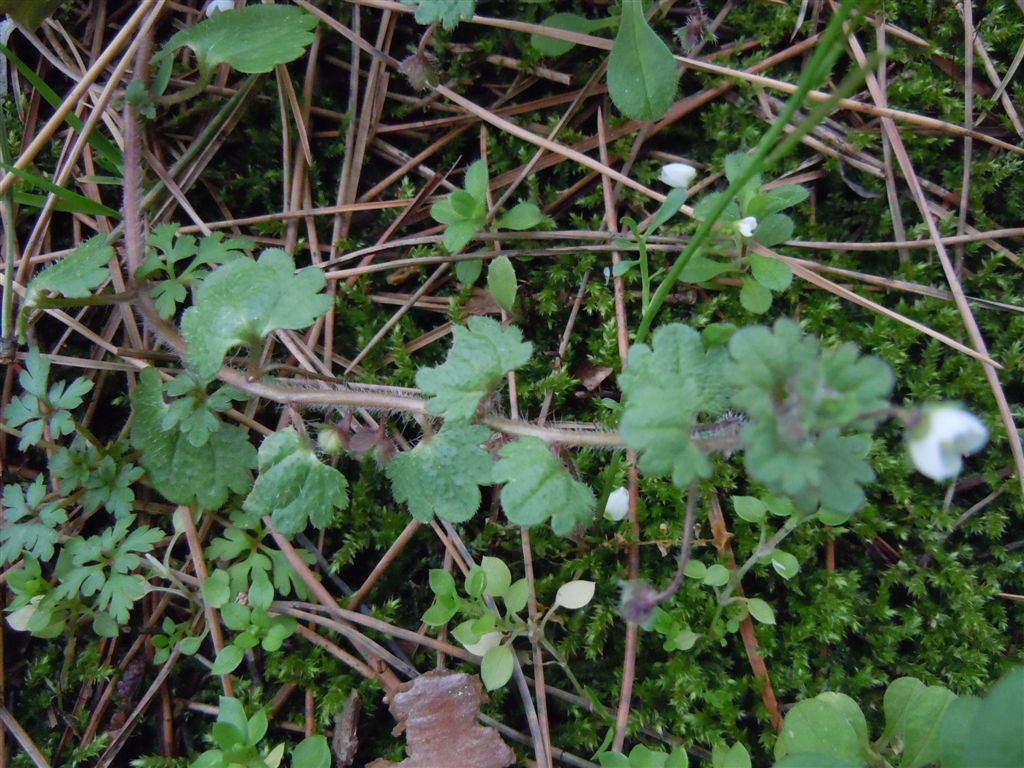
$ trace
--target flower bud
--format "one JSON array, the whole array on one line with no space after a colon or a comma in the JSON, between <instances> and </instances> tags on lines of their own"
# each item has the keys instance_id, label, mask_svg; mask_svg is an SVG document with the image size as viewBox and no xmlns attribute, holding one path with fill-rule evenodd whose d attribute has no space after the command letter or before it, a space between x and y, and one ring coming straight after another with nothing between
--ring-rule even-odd
<instances>
[{"instance_id":1,"label":"flower bud","mask_svg":"<svg viewBox=\"0 0 1024 768\"><path fill-rule=\"evenodd\" d=\"M603 515L605 519L616 522L624 519L628 513L629 499L629 493L627 489L623 487L619 487L613 491L609 495Z\"/></svg>"},{"instance_id":2,"label":"flower bud","mask_svg":"<svg viewBox=\"0 0 1024 768\"><path fill-rule=\"evenodd\" d=\"M737 228L742 237L748 238L752 237L758 225L758 222L756 218L751 215L737 221Z\"/></svg>"}]
</instances>

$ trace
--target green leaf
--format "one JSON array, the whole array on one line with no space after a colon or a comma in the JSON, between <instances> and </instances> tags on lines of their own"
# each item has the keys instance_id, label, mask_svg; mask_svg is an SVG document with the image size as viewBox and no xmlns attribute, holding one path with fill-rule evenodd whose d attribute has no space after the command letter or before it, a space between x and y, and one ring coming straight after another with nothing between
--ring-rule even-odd
<instances>
[{"instance_id":1,"label":"green leaf","mask_svg":"<svg viewBox=\"0 0 1024 768\"><path fill-rule=\"evenodd\" d=\"M621 277L629 272L640 264L639 260L622 260L615 264L612 270L612 275L615 277Z\"/></svg>"},{"instance_id":2,"label":"green leaf","mask_svg":"<svg viewBox=\"0 0 1024 768\"><path fill-rule=\"evenodd\" d=\"M774 768L863 768L864 762L854 762L819 753L800 753L790 755L774 763Z\"/></svg>"},{"instance_id":3,"label":"green leaf","mask_svg":"<svg viewBox=\"0 0 1024 768\"><path fill-rule=\"evenodd\" d=\"M741 305L748 311L754 314L762 314L766 312L770 309L772 301L771 292L755 280L746 277L743 278L740 296Z\"/></svg>"},{"instance_id":4,"label":"green leaf","mask_svg":"<svg viewBox=\"0 0 1024 768\"><path fill-rule=\"evenodd\" d=\"M630 350L627 368L619 377L623 407L620 432L626 444L640 453L640 470L651 475L670 475L677 487L686 488L695 477L708 477L712 467L707 458L691 441L691 433L699 413L715 417L724 411L727 398L720 372L726 353L721 347L705 350L697 332L679 323L659 327L652 336L652 347L637 343Z\"/></svg>"},{"instance_id":5,"label":"green leaf","mask_svg":"<svg viewBox=\"0 0 1024 768\"><path fill-rule=\"evenodd\" d=\"M427 402L427 412L458 420L469 420L473 418L481 399L492 391L503 379L506 374L524 364L532 353L532 344L523 341L521 332L514 326L504 329L493 319L474 315L465 326L455 326L453 330L454 341L444 364L434 368L420 369L416 376L417 386L432 397Z\"/></svg>"},{"instance_id":6,"label":"green leaf","mask_svg":"<svg viewBox=\"0 0 1024 768\"><path fill-rule=\"evenodd\" d=\"M767 513L767 509L763 502L755 497L747 496L733 496L732 500L735 512L742 519L751 523L758 524L764 521Z\"/></svg>"},{"instance_id":7,"label":"green leaf","mask_svg":"<svg viewBox=\"0 0 1024 768\"><path fill-rule=\"evenodd\" d=\"M316 18L296 6L286 5L250 5L241 9L219 13L173 35L158 56L167 56L185 45L193 50L201 72L207 77L219 64L227 64L239 72L250 74L270 72L276 65L288 63L301 56L314 39L313 29L318 25Z\"/></svg>"},{"instance_id":8,"label":"green leaf","mask_svg":"<svg viewBox=\"0 0 1024 768\"><path fill-rule=\"evenodd\" d=\"M216 657L211 669L211 673L215 675L224 675L229 674L235 670L241 663L244 656L244 649L232 644L223 647Z\"/></svg>"},{"instance_id":9,"label":"green leaf","mask_svg":"<svg viewBox=\"0 0 1024 768\"><path fill-rule=\"evenodd\" d=\"M217 570L206 578L203 582L202 587L202 593L204 601L210 606L214 608L219 608L227 604L231 597L231 593L228 572L221 570Z\"/></svg>"},{"instance_id":10,"label":"green leaf","mask_svg":"<svg viewBox=\"0 0 1024 768\"><path fill-rule=\"evenodd\" d=\"M759 221L768 215L799 204L809 197L809 191L804 187L793 184L785 184L755 195L749 202L745 210L748 215L756 217Z\"/></svg>"},{"instance_id":11,"label":"green leaf","mask_svg":"<svg viewBox=\"0 0 1024 768\"><path fill-rule=\"evenodd\" d=\"M517 613L521 611L526 607L529 596L529 585L526 579L522 578L513 582L503 597L503 601L507 610L511 613Z\"/></svg>"},{"instance_id":12,"label":"green leaf","mask_svg":"<svg viewBox=\"0 0 1024 768\"><path fill-rule=\"evenodd\" d=\"M497 645L487 651L481 661L481 678L487 691L494 690L503 686L508 682L512 675L514 667L514 658L510 649L504 645Z\"/></svg>"},{"instance_id":13,"label":"green leaf","mask_svg":"<svg viewBox=\"0 0 1024 768\"><path fill-rule=\"evenodd\" d=\"M598 762L602 768L632 768L632 764L629 758L624 754L617 752L604 752L597 756Z\"/></svg>"},{"instance_id":14,"label":"green leaf","mask_svg":"<svg viewBox=\"0 0 1024 768\"><path fill-rule=\"evenodd\" d=\"M480 447L492 434L486 427L456 423L445 424L439 433L420 442L413 450L399 453L389 463L386 470L396 500L407 503L411 515L424 522L429 522L434 515L453 523L463 522L471 518L480 507L481 499L480 486L489 484L494 463L489 453Z\"/></svg>"},{"instance_id":15,"label":"green leaf","mask_svg":"<svg viewBox=\"0 0 1024 768\"><path fill-rule=\"evenodd\" d=\"M798 702L786 715L781 732L775 746L775 758L780 759L790 754L817 753L858 765L865 763L869 755L869 747L866 721L857 703L842 693L827 692L810 699Z\"/></svg>"},{"instance_id":16,"label":"green leaf","mask_svg":"<svg viewBox=\"0 0 1024 768\"><path fill-rule=\"evenodd\" d=\"M31 187L39 188L55 196L58 202L58 209L67 212L109 217L115 219L120 219L120 212L83 195L57 185L45 177L0 161L0 168L20 179ZM33 203L38 207L43 207L37 203ZM31 200L33 196L25 195ZM106 237L101 234L95 237Z\"/></svg>"},{"instance_id":17,"label":"green leaf","mask_svg":"<svg viewBox=\"0 0 1024 768\"><path fill-rule=\"evenodd\" d=\"M742 744L737 743L728 748L722 744L714 744L712 752L712 764L713 768L751 768L751 762L749 754Z\"/></svg>"},{"instance_id":18,"label":"green leaf","mask_svg":"<svg viewBox=\"0 0 1024 768\"><path fill-rule=\"evenodd\" d=\"M972 727L982 702L980 698L972 696L957 696L949 705L944 714L940 735L940 752L942 768L967 768L971 764L968 760L971 752L972 736Z\"/></svg>"},{"instance_id":19,"label":"green leaf","mask_svg":"<svg viewBox=\"0 0 1024 768\"><path fill-rule=\"evenodd\" d=\"M168 409L162 398L160 376L154 368L147 368L140 373L139 382L132 399L134 414L131 432L131 444L142 453L141 463L157 491L173 503L187 505L197 504L207 510L216 510L226 502L230 493L244 493L250 488L252 479L250 470L256 466L256 452L242 429L221 422L202 447L197 447L190 442L187 434L175 428L164 431L163 425Z\"/></svg>"},{"instance_id":20,"label":"green leaf","mask_svg":"<svg viewBox=\"0 0 1024 768\"><path fill-rule=\"evenodd\" d=\"M482 259L468 259L457 261L455 265L455 271L457 279L462 283L467 286L475 284L482 271L483 263Z\"/></svg>"},{"instance_id":21,"label":"green leaf","mask_svg":"<svg viewBox=\"0 0 1024 768\"><path fill-rule=\"evenodd\" d=\"M916 678L904 677L893 681L886 690L883 701L886 724L882 739L887 742L897 737L903 741L901 768L918 768L935 762L939 756L941 726L946 709L956 696L952 692L942 686L926 686Z\"/></svg>"},{"instance_id":22,"label":"green leaf","mask_svg":"<svg viewBox=\"0 0 1024 768\"><path fill-rule=\"evenodd\" d=\"M467 20L472 18L475 12L476 0L402 0L403 5L416 5L415 19L418 23L424 25L430 25L439 21L445 30L453 30L461 20Z\"/></svg>"},{"instance_id":23,"label":"green leaf","mask_svg":"<svg viewBox=\"0 0 1024 768\"><path fill-rule=\"evenodd\" d=\"M751 253L747 258L751 268L751 273L755 280L763 286L773 291L777 292L786 290L791 284L793 275L789 266L780 260Z\"/></svg>"},{"instance_id":24,"label":"green leaf","mask_svg":"<svg viewBox=\"0 0 1024 768\"><path fill-rule=\"evenodd\" d=\"M251 491L243 503L243 509L248 513L260 516L270 515L273 526L286 537L303 531L309 521L320 530L330 524L336 511L344 509L348 503L346 479L339 471L322 463L304 439L291 427L266 437L259 450L259 475Z\"/></svg>"},{"instance_id":25,"label":"green leaf","mask_svg":"<svg viewBox=\"0 0 1024 768\"><path fill-rule=\"evenodd\" d=\"M969 744L965 765L989 768L1018 768L1024 764L1024 730L1020 727L1024 719L1024 667L1016 667L1000 679L982 700L970 730Z\"/></svg>"},{"instance_id":26,"label":"green leaf","mask_svg":"<svg viewBox=\"0 0 1024 768\"><path fill-rule=\"evenodd\" d=\"M754 233L754 238L757 242L766 247L771 247L789 240L792 236L795 228L793 220L787 215L779 213L773 213L758 221L757 227Z\"/></svg>"},{"instance_id":27,"label":"green leaf","mask_svg":"<svg viewBox=\"0 0 1024 768\"><path fill-rule=\"evenodd\" d=\"M704 563L695 559L690 559L687 564L684 573L686 578L703 581L708 569Z\"/></svg>"},{"instance_id":28,"label":"green leaf","mask_svg":"<svg viewBox=\"0 0 1024 768\"><path fill-rule=\"evenodd\" d=\"M456 592L456 584L452 575L448 572L442 569L431 569L428 574L428 582L431 590L436 596L449 595L454 595Z\"/></svg>"},{"instance_id":29,"label":"green leaf","mask_svg":"<svg viewBox=\"0 0 1024 768\"><path fill-rule=\"evenodd\" d=\"M681 207L685 201L688 194L688 189L684 187L680 188L672 188L659 208L650 221L645 230L645 235L650 235L654 233L663 225L673 217L679 213Z\"/></svg>"},{"instance_id":30,"label":"green leaf","mask_svg":"<svg viewBox=\"0 0 1024 768\"><path fill-rule=\"evenodd\" d=\"M432 627L442 626L450 621L457 611L460 605L459 599L455 596L446 596L444 597L439 597L431 607L424 613L422 618L423 622Z\"/></svg>"},{"instance_id":31,"label":"green leaf","mask_svg":"<svg viewBox=\"0 0 1024 768\"><path fill-rule=\"evenodd\" d=\"M465 174L464 185L465 190L478 205L477 211L481 214L485 213L486 202L489 185L488 165L482 160L477 160L470 165Z\"/></svg>"},{"instance_id":32,"label":"green leaf","mask_svg":"<svg viewBox=\"0 0 1024 768\"><path fill-rule=\"evenodd\" d=\"M182 333L188 344L186 359L204 383L215 377L228 350L238 344L257 349L265 336L276 329L299 329L310 325L331 307L331 298L322 292L326 281L323 271L310 267L296 273L293 259L281 249L264 250L256 262L245 259L234 260L213 271L197 289L194 305L185 311L181 322ZM291 6L250 6L254 8L287 8ZM216 14L215 19L227 14Z\"/></svg>"},{"instance_id":33,"label":"green leaf","mask_svg":"<svg viewBox=\"0 0 1024 768\"><path fill-rule=\"evenodd\" d=\"M679 281L687 283L702 284L709 282L719 275L737 271L736 267L730 264L709 259L696 252L686 264L680 274Z\"/></svg>"},{"instance_id":34,"label":"green leaf","mask_svg":"<svg viewBox=\"0 0 1024 768\"><path fill-rule=\"evenodd\" d=\"M482 220L471 219L473 220L460 220L447 226L442 239L442 243L447 251L454 254L466 247L482 226Z\"/></svg>"},{"instance_id":35,"label":"green leaf","mask_svg":"<svg viewBox=\"0 0 1024 768\"><path fill-rule=\"evenodd\" d=\"M688 768L689 765L687 751L681 746L677 746L670 752L665 764L665 768Z\"/></svg>"},{"instance_id":36,"label":"green leaf","mask_svg":"<svg viewBox=\"0 0 1024 768\"><path fill-rule=\"evenodd\" d=\"M654 120L663 116L675 99L678 75L675 61L670 50L657 34L647 25L642 2L628 2L623 4L619 28L608 62L607 81L610 96L618 109L626 116L638 120Z\"/></svg>"},{"instance_id":37,"label":"green leaf","mask_svg":"<svg viewBox=\"0 0 1024 768\"><path fill-rule=\"evenodd\" d=\"M91 295L93 291L105 282L109 275L108 264L114 256L114 250L108 243L105 235L97 235L84 242L61 260L41 272L29 282L26 292L26 303L33 304L44 291L58 293L69 298L81 298Z\"/></svg>"},{"instance_id":38,"label":"green leaf","mask_svg":"<svg viewBox=\"0 0 1024 768\"><path fill-rule=\"evenodd\" d=\"M629 762L632 768L663 768L667 757L665 753L658 751L654 751L642 744L636 744L630 752L629 757Z\"/></svg>"},{"instance_id":39,"label":"green leaf","mask_svg":"<svg viewBox=\"0 0 1024 768\"><path fill-rule=\"evenodd\" d=\"M485 555L481 560L480 566L486 576L485 594L495 598L504 596L511 584L511 574L509 568L501 559Z\"/></svg>"},{"instance_id":40,"label":"green leaf","mask_svg":"<svg viewBox=\"0 0 1024 768\"><path fill-rule=\"evenodd\" d=\"M306 738L295 747L291 755L292 765L296 768L330 768L331 762L331 754L325 735L318 734Z\"/></svg>"},{"instance_id":41,"label":"green leaf","mask_svg":"<svg viewBox=\"0 0 1024 768\"><path fill-rule=\"evenodd\" d=\"M494 468L493 478L496 483L506 483L501 492L501 505L510 522L528 526L542 524L550 517L552 530L560 536L566 536L578 525L592 521L596 501L590 488L575 480L552 454L544 442L535 437L524 437L502 447L499 453L501 459Z\"/></svg>"},{"instance_id":42,"label":"green leaf","mask_svg":"<svg viewBox=\"0 0 1024 768\"><path fill-rule=\"evenodd\" d=\"M543 213L534 203L525 201L519 203L498 218L496 225L499 229L522 231L534 228L543 220Z\"/></svg>"},{"instance_id":43,"label":"green leaf","mask_svg":"<svg viewBox=\"0 0 1024 768\"><path fill-rule=\"evenodd\" d=\"M763 624L774 625L776 622L774 612L770 605L762 599L756 598L748 598L746 605L751 616L757 621Z\"/></svg>"},{"instance_id":44,"label":"green leaf","mask_svg":"<svg viewBox=\"0 0 1024 768\"><path fill-rule=\"evenodd\" d=\"M800 565L796 557L789 553L782 550L774 550L771 555L772 565L775 571L786 580L793 578L799 571Z\"/></svg>"},{"instance_id":45,"label":"green leaf","mask_svg":"<svg viewBox=\"0 0 1024 768\"><path fill-rule=\"evenodd\" d=\"M488 289L497 304L507 312L511 311L515 301L517 290L516 274L513 265L507 256L500 256L491 261L488 269L487 282Z\"/></svg>"},{"instance_id":46,"label":"green leaf","mask_svg":"<svg viewBox=\"0 0 1024 768\"><path fill-rule=\"evenodd\" d=\"M52 558L59 539L60 528L67 520L67 513L55 502L43 503L47 492L44 483L44 476L40 473L31 485L23 489L19 484L4 485L0 518L0 565L14 562L27 554L46 562Z\"/></svg>"},{"instance_id":47,"label":"green leaf","mask_svg":"<svg viewBox=\"0 0 1024 768\"><path fill-rule=\"evenodd\" d=\"M483 594L487 580L486 575L482 568L478 566L473 566L470 570L466 577L464 586L467 595L474 598L478 598Z\"/></svg>"},{"instance_id":48,"label":"green leaf","mask_svg":"<svg viewBox=\"0 0 1024 768\"><path fill-rule=\"evenodd\" d=\"M20 24L31 30L35 30L50 15L59 8L64 0L1 0L0 5L0 13L5 13Z\"/></svg>"},{"instance_id":49,"label":"green leaf","mask_svg":"<svg viewBox=\"0 0 1024 768\"><path fill-rule=\"evenodd\" d=\"M730 578L730 573L728 568L719 564L713 564L707 568L702 580L705 585L713 587L721 587L728 583Z\"/></svg>"},{"instance_id":50,"label":"green leaf","mask_svg":"<svg viewBox=\"0 0 1024 768\"><path fill-rule=\"evenodd\" d=\"M546 18L541 22L541 26L584 34L607 26L607 20L597 19L591 20L574 13L556 13ZM552 57L563 55L575 47L574 43L553 38L534 32L530 37L530 44L543 55Z\"/></svg>"}]
</instances>

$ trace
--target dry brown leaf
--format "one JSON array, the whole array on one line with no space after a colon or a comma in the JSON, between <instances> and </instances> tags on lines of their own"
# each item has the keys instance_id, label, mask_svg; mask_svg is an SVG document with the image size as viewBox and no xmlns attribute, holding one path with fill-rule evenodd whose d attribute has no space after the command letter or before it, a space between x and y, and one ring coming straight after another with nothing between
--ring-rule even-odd
<instances>
[{"instance_id":1,"label":"dry brown leaf","mask_svg":"<svg viewBox=\"0 0 1024 768\"><path fill-rule=\"evenodd\" d=\"M476 768L506 768L514 763L515 754L494 729L480 725L476 720L484 696L479 676L440 670L424 674L400 687L391 697L389 708L399 724L394 730L395 736L405 731L408 757L399 764L379 759L369 764L369 768L440 768L444 766L472 766Z\"/></svg>"}]
</instances>

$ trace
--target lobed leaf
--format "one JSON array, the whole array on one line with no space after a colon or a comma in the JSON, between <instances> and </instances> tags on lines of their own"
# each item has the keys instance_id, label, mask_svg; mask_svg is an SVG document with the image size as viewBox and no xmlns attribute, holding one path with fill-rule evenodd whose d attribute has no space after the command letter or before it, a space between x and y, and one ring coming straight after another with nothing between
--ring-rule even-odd
<instances>
[{"instance_id":1,"label":"lobed leaf","mask_svg":"<svg viewBox=\"0 0 1024 768\"><path fill-rule=\"evenodd\" d=\"M188 434L173 426L165 430L164 425L170 407L163 401L160 377L155 369L147 368L141 372L133 398L134 417L131 430L131 443L142 455L141 462L155 488L168 500L177 504L198 505L208 510L216 510L224 504L231 493L244 493L251 485L251 469L257 465L256 452L243 430L220 422L202 446L193 445Z\"/></svg>"},{"instance_id":2,"label":"lobed leaf","mask_svg":"<svg viewBox=\"0 0 1024 768\"><path fill-rule=\"evenodd\" d=\"M311 324L331 307L331 298L322 292L326 281L322 270L308 267L296 273L293 258L280 249L268 249L254 262L247 259L236 259L214 270L197 289L194 305L185 311L181 325L182 333L188 344L186 359L204 384L214 378L230 348L241 344L255 349L271 331L279 329L301 329ZM258 6L270 9L283 6Z\"/></svg>"},{"instance_id":3,"label":"lobed leaf","mask_svg":"<svg viewBox=\"0 0 1024 768\"><path fill-rule=\"evenodd\" d=\"M339 471L322 463L300 435L292 427L274 433L264 440L259 450L259 476L243 504L243 511L263 517L269 515L275 528L286 537L302 531L310 521L316 528L325 528L333 519L335 511L344 509L348 503L346 479Z\"/></svg>"},{"instance_id":4,"label":"lobed leaf","mask_svg":"<svg viewBox=\"0 0 1024 768\"><path fill-rule=\"evenodd\" d=\"M514 326L504 329L493 319L474 315L465 326L455 326L453 330L453 343L445 362L437 367L420 369L416 376L417 387L432 396L427 403L428 412L457 420L467 421L473 418L481 400L495 388L509 371L517 369L529 359L533 345L523 341L521 332Z\"/></svg>"},{"instance_id":5,"label":"lobed leaf","mask_svg":"<svg viewBox=\"0 0 1024 768\"><path fill-rule=\"evenodd\" d=\"M535 437L524 437L502 447L499 453L501 459L494 468L493 481L506 484L501 491L501 505L510 522L519 525L539 525L550 519L552 528L557 535L567 536L578 523L586 523L592 520L596 502L593 492L586 486L573 479L559 461L553 456L545 443Z\"/></svg>"}]
</instances>

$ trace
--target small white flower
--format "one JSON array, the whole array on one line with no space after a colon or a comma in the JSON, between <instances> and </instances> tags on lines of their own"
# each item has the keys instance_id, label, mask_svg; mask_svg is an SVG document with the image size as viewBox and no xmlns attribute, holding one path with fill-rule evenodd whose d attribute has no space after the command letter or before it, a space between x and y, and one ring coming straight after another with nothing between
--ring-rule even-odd
<instances>
[{"instance_id":1,"label":"small white flower","mask_svg":"<svg viewBox=\"0 0 1024 768\"><path fill-rule=\"evenodd\" d=\"M986 444L988 435L986 427L977 417L956 405L950 404L942 404L924 407L920 421L908 432L907 442L911 460L919 472L936 481L951 479L959 474L962 468L962 457L976 452Z\"/></svg>"},{"instance_id":2,"label":"small white flower","mask_svg":"<svg viewBox=\"0 0 1024 768\"><path fill-rule=\"evenodd\" d=\"M627 489L623 487L619 487L609 495L603 515L605 519L616 522L623 520L628 513L629 499L629 493Z\"/></svg>"},{"instance_id":3,"label":"small white flower","mask_svg":"<svg viewBox=\"0 0 1024 768\"><path fill-rule=\"evenodd\" d=\"M205 15L208 17L212 16L220 12L234 10L235 7L234 0L210 0L205 9Z\"/></svg>"},{"instance_id":4,"label":"small white flower","mask_svg":"<svg viewBox=\"0 0 1024 768\"><path fill-rule=\"evenodd\" d=\"M737 227L739 232L742 236L747 238L752 237L758 225L758 222L756 218L752 216L747 216L737 222Z\"/></svg>"},{"instance_id":5,"label":"small white flower","mask_svg":"<svg viewBox=\"0 0 1024 768\"><path fill-rule=\"evenodd\" d=\"M596 586L595 582L587 580L575 580L564 583L557 591L554 606L566 608L572 610L580 609L588 604L594 596Z\"/></svg>"},{"instance_id":6,"label":"small white flower","mask_svg":"<svg viewBox=\"0 0 1024 768\"><path fill-rule=\"evenodd\" d=\"M663 167L659 176L659 180L669 186L677 188L687 188L692 182L697 174L697 169L690 165L685 163L670 163Z\"/></svg>"},{"instance_id":7,"label":"small white flower","mask_svg":"<svg viewBox=\"0 0 1024 768\"><path fill-rule=\"evenodd\" d=\"M488 650L499 645L502 639L502 633L499 631L491 631L481 636L479 640L475 643L467 644L465 646L468 651L473 654L482 657L486 654Z\"/></svg>"}]
</instances>

